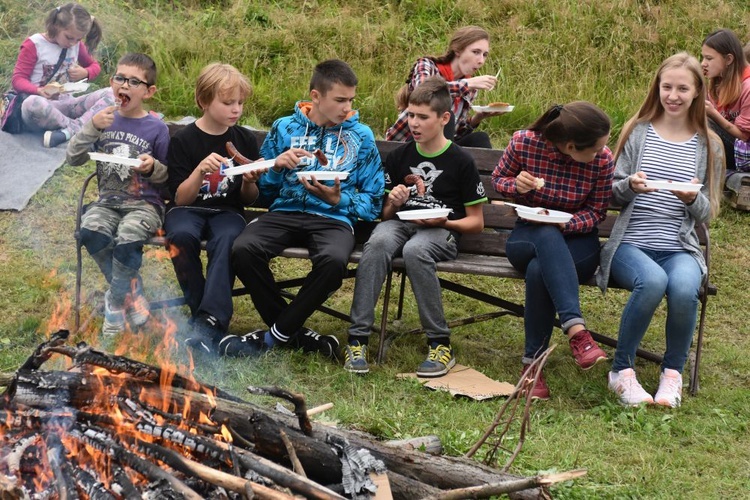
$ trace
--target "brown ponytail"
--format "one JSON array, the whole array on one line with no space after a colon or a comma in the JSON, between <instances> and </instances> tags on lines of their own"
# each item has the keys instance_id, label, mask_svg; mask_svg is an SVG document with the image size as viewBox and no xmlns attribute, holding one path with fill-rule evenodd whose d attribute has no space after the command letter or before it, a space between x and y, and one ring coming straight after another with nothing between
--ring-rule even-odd
<instances>
[{"instance_id":1,"label":"brown ponytail","mask_svg":"<svg viewBox=\"0 0 750 500\"><path fill-rule=\"evenodd\" d=\"M576 101L563 105L553 105L528 128L533 131L540 132L545 139L555 144L573 143L577 150L583 150L594 146L599 139L609 134L611 127L611 120L600 108L586 101Z\"/></svg>"}]
</instances>

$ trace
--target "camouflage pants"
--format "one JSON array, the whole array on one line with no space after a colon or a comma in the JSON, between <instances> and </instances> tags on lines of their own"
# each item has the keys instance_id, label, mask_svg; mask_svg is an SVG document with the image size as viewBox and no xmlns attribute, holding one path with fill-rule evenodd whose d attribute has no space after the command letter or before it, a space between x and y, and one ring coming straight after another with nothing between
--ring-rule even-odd
<instances>
[{"instance_id":1,"label":"camouflage pants","mask_svg":"<svg viewBox=\"0 0 750 500\"><path fill-rule=\"evenodd\" d=\"M134 205L108 206L97 203L90 205L82 217L81 241L101 270L110 285L110 296L114 305L121 305L133 287L140 287L139 270L141 266L144 243L162 227L162 216L154 206L144 201Z\"/></svg>"},{"instance_id":2,"label":"camouflage pants","mask_svg":"<svg viewBox=\"0 0 750 500\"><path fill-rule=\"evenodd\" d=\"M92 119L94 115L103 109L114 104L112 89L109 87L79 96L62 95L59 100L50 100L40 96L31 95L22 103L22 119L29 131L67 129L71 136L80 131L84 124Z\"/></svg>"}]
</instances>

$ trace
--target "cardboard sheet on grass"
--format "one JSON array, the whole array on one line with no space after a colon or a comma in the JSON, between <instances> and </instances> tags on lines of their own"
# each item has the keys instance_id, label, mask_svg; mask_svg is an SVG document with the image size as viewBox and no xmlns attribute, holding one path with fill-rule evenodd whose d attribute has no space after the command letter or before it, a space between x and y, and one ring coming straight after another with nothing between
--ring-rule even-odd
<instances>
[{"instance_id":1,"label":"cardboard sheet on grass","mask_svg":"<svg viewBox=\"0 0 750 500\"><path fill-rule=\"evenodd\" d=\"M506 397L513 393L515 385L509 383L496 381L477 371L464 365L456 364L450 372L442 377L432 378L417 378L415 373L407 373L397 374L398 379L415 378L425 386L431 389L447 391L456 396L465 396L477 400L483 400L498 397Z\"/></svg>"},{"instance_id":2,"label":"cardboard sheet on grass","mask_svg":"<svg viewBox=\"0 0 750 500\"><path fill-rule=\"evenodd\" d=\"M22 210L37 191L65 161L67 143L54 148L43 148L41 134L25 133L15 135L0 131L0 177L3 181L0 187L0 210Z\"/></svg>"}]
</instances>

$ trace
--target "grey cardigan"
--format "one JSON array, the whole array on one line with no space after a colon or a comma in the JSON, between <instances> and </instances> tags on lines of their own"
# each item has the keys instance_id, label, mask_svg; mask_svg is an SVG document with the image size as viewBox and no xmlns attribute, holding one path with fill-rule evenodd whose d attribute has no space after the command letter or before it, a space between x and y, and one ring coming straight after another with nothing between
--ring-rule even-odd
<instances>
[{"instance_id":1,"label":"grey cardigan","mask_svg":"<svg viewBox=\"0 0 750 500\"><path fill-rule=\"evenodd\" d=\"M637 195L630 187L629 176L639 171L644 149L649 122L636 124L617 160L614 174L612 198L614 203L623 206L609 237L602 248L600 259L600 267L596 275L596 281L602 292L606 292L609 279L612 259L624 236L633 210L633 201ZM695 224L706 222L710 219L710 208L706 183L707 147L706 139L699 135L696 156L696 178L703 179L704 185L693 203L685 206L685 215L679 231L678 237L683 246L697 261L701 269L702 279L706 278L707 268L695 229ZM724 153L714 144L713 168L720 172Z\"/></svg>"}]
</instances>

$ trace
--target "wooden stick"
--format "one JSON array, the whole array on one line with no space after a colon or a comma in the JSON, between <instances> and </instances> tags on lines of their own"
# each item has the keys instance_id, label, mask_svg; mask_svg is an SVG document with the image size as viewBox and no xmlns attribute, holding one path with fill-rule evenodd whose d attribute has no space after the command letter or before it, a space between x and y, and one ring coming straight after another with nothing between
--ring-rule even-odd
<instances>
[{"instance_id":1,"label":"wooden stick","mask_svg":"<svg viewBox=\"0 0 750 500\"><path fill-rule=\"evenodd\" d=\"M317 406L307 411L307 416L312 416L316 414L321 413L330 409L334 406L332 402Z\"/></svg>"},{"instance_id":2,"label":"wooden stick","mask_svg":"<svg viewBox=\"0 0 750 500\"><path fill-rule=\"evenodd\" d=\"M304 477L307 477L303 467L297 456L296 452L293 445L286 434L283 429L279 429L280 436L285 447L287 451L288 455L293 467L293 471L298 474Z\"/></svg>"},{"instance_id":3,"label":"wooden stick","mask_svg":"<svg viewBox=\"0 0 750 500\"><path fill-rule=\"evenodd\" d=\"M430 500L456 500L468 498L489 498L493 496L519 491L532 487L545 486L578 478L586 474L587 470L576 470L557 474L538 476L477 486L463 488L447 491L430 498Z\"/></svg>"}]
</instances>

